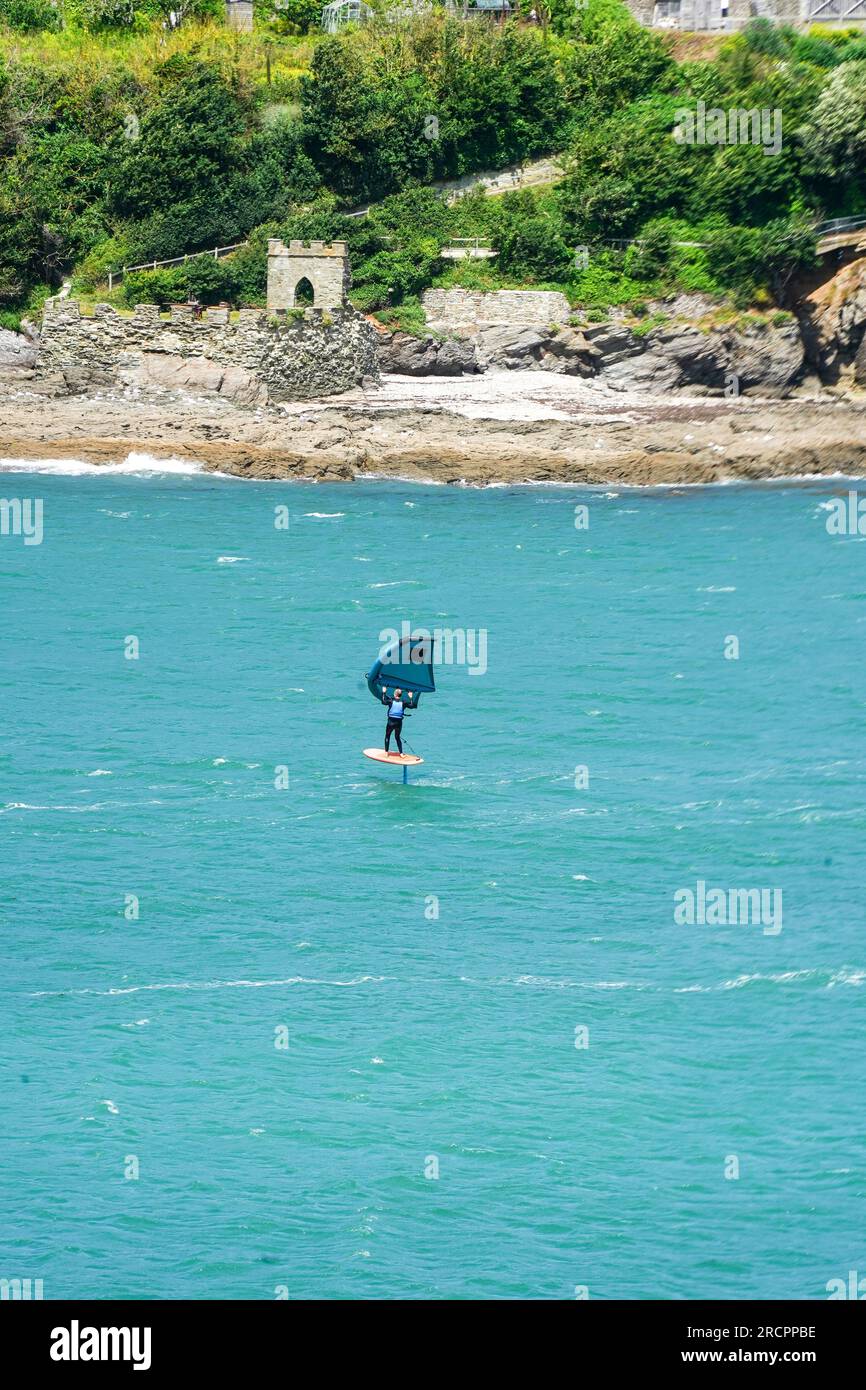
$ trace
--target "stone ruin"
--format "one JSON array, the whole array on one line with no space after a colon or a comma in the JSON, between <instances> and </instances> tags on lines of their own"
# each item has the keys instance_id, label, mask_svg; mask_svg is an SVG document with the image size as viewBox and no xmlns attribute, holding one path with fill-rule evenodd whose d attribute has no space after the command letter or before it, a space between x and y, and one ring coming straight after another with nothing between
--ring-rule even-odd
<instances>
[{"instance_id":1,"label":"stone ruin","mask_svg":"<svg viewBox=\"0 0 866 1390\"><path fill-rule=\"evenodd\" d=\"M347 391L367 377L378 381L377 330L347 302L350 275L347 243L271 239L268 246L267 311L250 307L233 314L226 305L202 311L193 305L173 305L167 321L154 304L139 304L129 316L106 304L97 304L92 315L83 314L77 300L59 298L47 300L44 310L38 371L42 374L61 374L69 387L80 390L92 384L165 386L193 390L215 390L244 405L310 399ZM298 290L305 282L313 303L307 308L298 304Z\"/></svg>"},{"instance_id":2,"label":"stone ruin","mask_svg":"<svg viewBox=\"0 0 866 1390\"><path fill-rule=\"evenodd\" d=\"M131 315L122 315L110 305L97 303L92 315L83 314L77 300L56 298L45 303L37 368L40 375L64 379L67 389L84 390L96 385L164 387L195 391L215 391L238 404L251 405L320 398L349 390L366 378L379 379L376 330L349 305L324 313L313 307L298 317L280 319L255 308L242 309L233 316L226 307L206 310L199 318L191 305L173 305L169 320L162 317L156 304L139 304Z\"/></svg>"},{"instance_id":3,"label":"stone ruin","mask_svg":"<svg viewBox=\"0 0 866 1390\"><path fill-rule=\"evenodd\" d=\"M275 238L268 243L267 307L272 312L287 311L295 308L298 289L305 281L312 294L313 308L324 310L331 310L345 305L350 282L348 247L346 242L338 241L330 243L314 240L307 244L299 240L292 240L286 245L282 240Z\"/></svg>"}]
</instances>

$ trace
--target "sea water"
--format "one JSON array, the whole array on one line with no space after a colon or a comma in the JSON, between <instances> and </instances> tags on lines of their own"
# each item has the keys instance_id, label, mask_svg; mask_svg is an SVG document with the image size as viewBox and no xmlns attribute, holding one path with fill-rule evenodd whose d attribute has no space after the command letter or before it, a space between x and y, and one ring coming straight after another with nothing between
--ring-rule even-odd
<instances>
[{"instance_id":1,"label":"sea water","mask_svg":"<svg viewBox=\"0 0 866 1390\"><path fill-rule=\"evenodd\" d=\"M866 536L828 532L830 500L854 484L657 489L498 488L482 491L381 482L319 487L73 466L3 474L3 495L43 500L41 545L8 531L0 539L3 604L0 811L3 1049L0 1277L43 1279L44 1298L826 1298L828 1281L865 1271L863 1123ZM403 787L399 772L364 759L386 722L363 681L385 632L402 624L485 635L486 662L441 664L405 735L424 761ZM739 890L767 892L782 914L738 912ZM732 909L706 911L712 890Z\"/></svg>"}]
</instances>

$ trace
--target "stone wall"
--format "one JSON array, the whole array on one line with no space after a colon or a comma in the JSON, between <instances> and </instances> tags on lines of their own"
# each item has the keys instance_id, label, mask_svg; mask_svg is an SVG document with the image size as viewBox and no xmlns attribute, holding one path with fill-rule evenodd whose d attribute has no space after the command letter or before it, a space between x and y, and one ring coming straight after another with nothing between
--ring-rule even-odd
<instances>
[{"instance_id":1,"label":"stone wall","mask_svg":"<svg viewBox=\"0 0 866 1390\"><path fill-rule=\"evenodd\" d=\"M347 243L338 241L329 244L314 240L307 244L299 240L291 240L287 245L278 238L269 240L268 258L267 305L269 310L294 309L297 286L302 279L308 280L313 290L313 306L318 309L330 310L344 305L350 282L348 251Z\"/></svg>"},{"instance_id":2,"label":"stone wall","mask_svg":"<svg viewBox=\"0 0 866 1390\"><path fill-rule=\"evenodd\" d=\"M536 291L509 291L475 292L458 289L431 289L424 292L422 299L428 326L435 331L471 335L484 328L499 325L521 325L546 328L552 324L568 324L571 312L566 296L558 292Z\"/></svg>"},{"instance_id":3,"label":"stone wall","mask_svg":"<svg viewBox=\"0 0 866 1390\"><path fill-rule=\"evenodd\" d=\"M83 316L76 300L52 299L45 304L38 369L42 374L61 374L70 387L84 387L96 383L123 385L157 385L216 390L243 404L311 399L347 391L366 375L378 379L377 334L364 317L349 307L326 314L311 308L301 318L273 317L255 309L244 309L233 319L227 309L211 309L198 321L188 306L173 307L170 320L161 319L156 305L137 305L132 316L124 316L108 305L97 305L92 316Z\"/></svg>"}]
</instances>

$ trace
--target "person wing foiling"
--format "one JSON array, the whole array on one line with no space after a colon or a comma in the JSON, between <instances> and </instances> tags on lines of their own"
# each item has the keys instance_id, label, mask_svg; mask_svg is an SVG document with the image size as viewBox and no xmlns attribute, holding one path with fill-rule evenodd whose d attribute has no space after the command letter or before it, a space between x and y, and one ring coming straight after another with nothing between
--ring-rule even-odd
<instances>
[{"instance_id":1,"label":"person wing foiling","mask_svg":"<svg viewBox=\"0 0 866 1390\"><path fill-rule=\"evenodd\" d=\"M390 751L390 741L393 733L399 754L403 754L402 737L403 716L411 709L413 697L410 691L404 701L402 689L398 688L394 690L393 696L389 696L387 687L382 686L381 702L388 708L388 716L386 728L384 746L386 753Z\"/></svg>"}]
</instances>

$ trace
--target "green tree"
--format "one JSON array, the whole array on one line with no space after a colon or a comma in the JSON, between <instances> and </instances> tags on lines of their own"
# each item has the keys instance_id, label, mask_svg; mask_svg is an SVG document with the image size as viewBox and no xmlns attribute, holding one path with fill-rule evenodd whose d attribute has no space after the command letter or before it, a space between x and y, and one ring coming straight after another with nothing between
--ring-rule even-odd
<instances>
[{"instance_id":1,"label":"green tree","mask_svg":"<svg viewBox=\"0 0 866 1390\"><path fill-rule=\"evenodd\" d=\"M530 191L506 193L500 201L494 234L499 252L497 264L501 270L514 275L527 275L535 279L556 281L568 278L572 263L572 254L564 239L562 222L556 205L544 209Z\"/></svg>"},{"instance_id":2,"label":"green tree","mask_svg":"<svg viewBox=\"0 0 866 1390\"><path fill-rule=\"evenodd\" d=\"M698 171L692 147L677 144L673 137L677 102L675 98L653 97L635 103L601 121L579 128L567 161L567 174L559 193L567 225L577 240L630 236L650 217L662 210L675 215L685 207Z\"/></svg>"},{"instance_id":3,"label":"green tree","mask_svg":"<svg viewBox=\"0 0 866 1390\"><path fill-rule=\"evenodd\" d=\"M220 203L228 180L240 157L240 138L245 128L244 113L237 96L218 70L184 55L169 59L159 73L159 94L121 148L113 191L115 208L123 214L142 217L168 204L192 204L208 198Z\"/></svg>"},{"instance_id":4,"label":"green tree","mask_svg":"<svg viewBox=\"0 0 866 1390\"><path fill-rule=\"evenodd\" d=\"M257 7L257 15L267 18L275 32L302 35L318 27L325 0L259 0Z\"/></svg>"},{"instance_id":5,"label":"green tree","mask_svg":"<svg viewBox=\"0 0 866 1390\"><path fill-rule=\"evenodd\" d=\"M673 251L674 234L670 220L663 218L648 222L641 230L639 240L629 247L625 256L624 268L627 275L638 280L653 280L667 268Z\"/></svg>"},{"instance_id":6,"label":"green tree","mask_svg":"<svg viewBox=\"0 0 866 1390\"><path fill-rule=\"evenodd\" d=\"M670 55L667 41L635 22L627 12L612 15L603 11L597 15L589 8L582 22L583 32L564 58L563 66L566 94L578 120L582 123L610 113L654 91L669 91L676 76L676 66Z\"/></svg>"},{"instance_id":7,"label":"green tree","mask_svg":"<svg viewBox=\"0 0 866 1390\"><path fill-rule=\"evenodd\" d=\"M866 167L866 64L859 62L846 62L835 69L816 103L812 114L800 131L806 168L827 179L839 181L849 179L862 183Z\"/></svg>"},{"instance_id":8,"label":"green tree","mask_svg":"<svg viewBox=\"0 0 866 1390\"><path fill-rule=\"evenodd\" d=\"M6 24L10 29L22 33L34 33L44 31L54 31L60 28L61 18L58 8L52 4L50 0L0 0L0 24Z\"/></svg>"}]
</instances>

